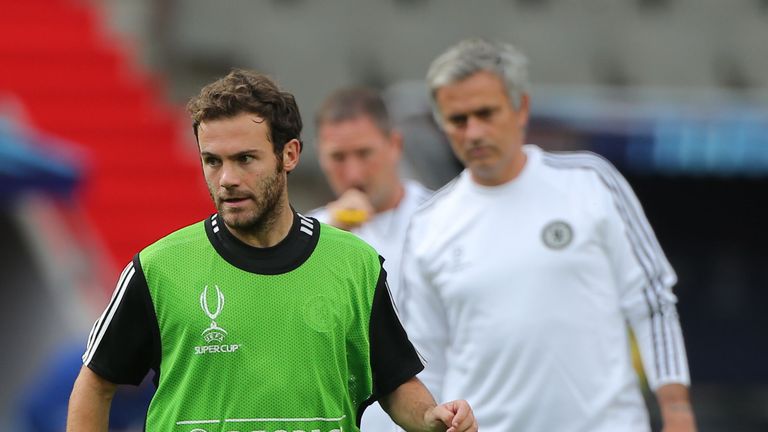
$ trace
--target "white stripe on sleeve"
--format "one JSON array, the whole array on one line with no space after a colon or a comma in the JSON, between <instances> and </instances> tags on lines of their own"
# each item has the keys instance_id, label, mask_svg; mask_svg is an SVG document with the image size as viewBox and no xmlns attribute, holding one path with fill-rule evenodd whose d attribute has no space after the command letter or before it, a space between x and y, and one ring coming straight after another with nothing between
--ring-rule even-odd
<instances>
[{"instance_id":1,"label":"white stripe on sleeve","mask_svg":"<svg viewBox=\"0 0 768 432\"><path fill-rule=\"evenodd\" d=\"M123 271L119 279L112 297L110 303L100 317L95 323L90 333L87 347L85 352L82 357L84 365L88 365L92 359L94 354L98 347L115 313L119 306L127 287L135 272L134 263L130 262Z\"/></svg>"}]
</instances>

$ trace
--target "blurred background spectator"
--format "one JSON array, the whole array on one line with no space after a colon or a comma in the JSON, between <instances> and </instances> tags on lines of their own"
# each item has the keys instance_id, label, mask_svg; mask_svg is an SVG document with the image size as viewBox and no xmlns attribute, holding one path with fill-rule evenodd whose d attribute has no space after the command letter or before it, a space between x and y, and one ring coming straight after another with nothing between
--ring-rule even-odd
<instances>
[{"instance_id":1,"label":"blurred background spectator","mask_svg":"<svg viewBox=\"0 0 768 432\"><path fill-rule=\"evenodd\" d=\"M511 0L482 4L452 0L331 1L281 0L211 2L204 0L0 0L0 252L3 280L0 326L14 337L2 357L0 396L0 430L20 430L18 396L31 391L65 341L80 340L108 299L120 264L160 235L202 218L213 210L199 176L193 137L181 107L197 87L239 65L269 73L296 95L307 125L304 163L291 179L294 206L305 212L333 199L315 161L311 116L329 90L348 85L367 85L385 91L396 126L404 133L403 173L437 189L460 169L432 120L423 79L431 56L459 40L473 35L513 42L527 52L535 79L529 141L548 149L588 149L607 156L631 182L680 280L676 288L693 379L692 394L701 431L763 431L768 429L768 316L761 311L768 300L767 206L763 205L768 185L768 0L583 0Z\"/></svg>"}]
</instances>

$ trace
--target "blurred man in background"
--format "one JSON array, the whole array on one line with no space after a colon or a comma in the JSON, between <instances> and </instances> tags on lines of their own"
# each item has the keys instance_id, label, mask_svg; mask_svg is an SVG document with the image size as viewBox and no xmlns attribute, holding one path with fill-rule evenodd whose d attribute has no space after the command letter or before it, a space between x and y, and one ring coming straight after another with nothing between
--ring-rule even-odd
<instances>
[{"instance_id":1,"label":"blurred man in background","mask_svg":"<svg viewBox=\"0 0 768 432\"><path fill-rule=\"evenodd\" d=\"M396 299L398 294L400 260L406 229L412 215L420 204L429 197L430 191L414 180L401 180L399 173L399 164L402 153L402 136L392 128L390 117L381 95L374 90L365 88L345 88L332 93L322 104L316 115L317 147L321 167L337 199L309 214L319 220L355 233L374 247L386 260L384 264L390 289ZM396 426L377 403L366 410L363 416L361 425L363 431L380 432L396 430Z\"/></svg>"},{"instance_id":2,"label":"blurred man in background","mask_svg":"<svg viewBox=\"0 0 768 432\"><path fill-rule=\"evenodd\" d=\"M409 334L428 365L420 376L439 399L461 394L475 406L478 422L486 432L588 431L593 432L646 432L651 428L638 381L631 365L627 321L637 336L649 384L656 392L666 432L694 432L695 423L688 395L689 377L685 349L672 291L676 276L657 242L631 187L607 161L590 153L551 154L531 145L523 145L529 111L527 60L513 46L472 39L454 46L433 61L427 76L436 117L466 169L414 215L405 248L401 305Z\"/></svg>"}]
</instances>

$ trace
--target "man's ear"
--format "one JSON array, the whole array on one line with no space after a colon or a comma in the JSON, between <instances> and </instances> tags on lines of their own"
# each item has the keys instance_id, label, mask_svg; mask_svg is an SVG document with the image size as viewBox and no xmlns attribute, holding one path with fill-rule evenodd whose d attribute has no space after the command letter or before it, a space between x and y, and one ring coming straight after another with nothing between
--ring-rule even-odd
<instances>
[{"instance_id":1,"label":"man's ear","mask_svg":"<svg viewBox=\"0 0 768 432\"><path fill-rule=\"evenodd\" d=\"M516 110L518 114L518 118L520 123L519 125L522 129L526 127L529 119L529 107L530 101L528 93L522 93L520 100L520 107Z\"/></svg>"},{"instance_id":2,"label":"man's ear","mask_svg":"<svg viewBox=\"0 0 768 432\"><path fill-rule=\"evenodd\" d=\"M402 133L396 130L392 130L389 135L389 139L390 143L393 147L393 149L398 157L402 154L403 148L403 137Z\"/></svg>"},{"instance_id":3,"label":"man's ear","mask_svg":"<svg viewBox=\"0 0 768 432\"><path fill-rule=\"evenodd\" d=\"M282 160L283 168L287 173L295 169L299 161L300 149L301 143L296 139L292 139L286 143L283 149L282 153L283 157Z\"/></svg>"}]
</instances>

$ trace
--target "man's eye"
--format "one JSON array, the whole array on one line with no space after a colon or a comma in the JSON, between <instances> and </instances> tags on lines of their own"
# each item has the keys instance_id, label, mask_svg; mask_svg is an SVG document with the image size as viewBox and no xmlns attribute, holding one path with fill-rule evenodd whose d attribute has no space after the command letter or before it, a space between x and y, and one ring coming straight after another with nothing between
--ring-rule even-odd
<instances>
[{"instance_id":1,"label":"man's eye","mask_svg":"<svg viewBox=\"0 0 768 432\"><path fill-rule=\"evenodd\" d=\"M373 153L372 149L368 148L364 148L366 149L359 150L358 153L358 157L362 159L367 159L373 155Z\"/></svg>"},{"instance_id":2,"label":"man's eye","mask_svg":"<svg viewBox=\"0 0 768 432\"><path fill-rule=\"evenodd\" d=\"M214 167L214 166L218 166L220 163L220 161L218 159L214 158L204 158L204 162L206 165Z\"/></svg>"},{"instance_id":3,"label":"man's eye","mask_svg":"<svg viewBox=\"0 0 768 432\"><path fill-rule=\"evenodd\" d=\"M495 110L491 108L483 108L485 109L478 110L475 114L476 117L481 120L487 120L491 118L494 113Z\"/></svg>"},{"instance_id":4,"label":"man's eye","mask_svg":"<svg viewBox=\"0 0 768 432\"><path fill-rule=\"evenodd\" d=\"M238 159L239 162L244 163L248 163L252 162L255 158L251 155L241 155Z\"/></svg>"},{"instance_id":5,"label":"man's eye","mask_svg":"<svg viewBox=\"0 0 768 432\"><path fill-rule=\"evenodd\" d=\"M456 115L448 117L448 122L452 125L456 127L463 127L467 124L468 116L466 115Z\"/></svg>"}]
</instances>

